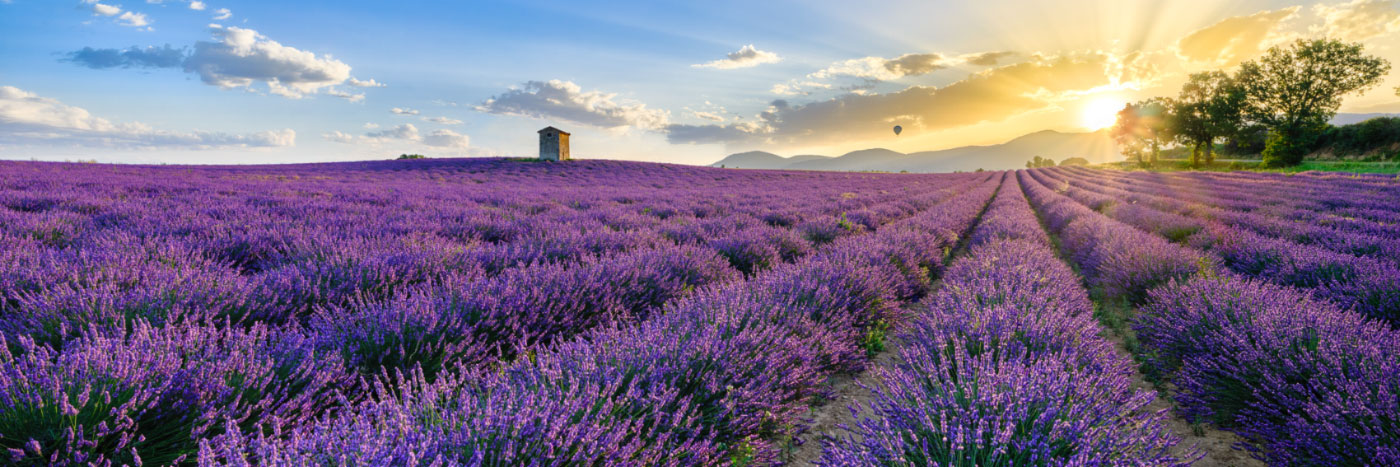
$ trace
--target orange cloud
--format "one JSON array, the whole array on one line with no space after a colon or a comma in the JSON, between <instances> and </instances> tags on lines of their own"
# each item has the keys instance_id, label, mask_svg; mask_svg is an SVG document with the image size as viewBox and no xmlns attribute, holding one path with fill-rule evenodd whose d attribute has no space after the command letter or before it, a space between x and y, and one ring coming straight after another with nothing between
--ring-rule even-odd
<instances>
[{"instance_id":1,"label":"orange cloud","mask_svg":"<svg viewBox=\"0 0 1400 467\"><path fill-rule=\"evenodd\" d=\"M1333 5L1314 5L1314 12L1323 19L1324 23L1320 30L1331 36L1349 40L1361 40L1400 31L1400 0L1355 0L1348 3Z\"/></svg>"},{"instance_id":2,"label":"orange cloud","mask_svg":"<svg viewBox=\"0 0 1400 467\"><path fill-rule=\"evenodd\" d=\"M1280 24L1296 15L1300 8L1296 6L1276 10L1259 12L1251 15L1231 17L1196 31L1177 42L1177 51L1180 56L1189 60L1223 66L1231 66L1259 55L1265 48L1266 43L1273 39Z\"/></svg>"},{"instance_id":3,"label":"orange cloud","mask_svg":"<svg viewBox=\"0 0 1400 467\"><path fill-rule=\"evenodd\" d=\"M887 94L848 94L827 100L798 105L782 100L774 101L767 110L759 115L758 122L726 125L671 125L666 128L668 140L674 143L740 143L795 144L830 143L879 137L887 133L891 124L900 124L907 130L934 131L1005 119L1020 114L1049 107L1056 96L1086 91L1114 84L1120 77L1110 75L1113 58L1103 52L1067 56L1043 57L974 74L965 79L941 88L918 86Z\"/></svg>"}]
</instances>

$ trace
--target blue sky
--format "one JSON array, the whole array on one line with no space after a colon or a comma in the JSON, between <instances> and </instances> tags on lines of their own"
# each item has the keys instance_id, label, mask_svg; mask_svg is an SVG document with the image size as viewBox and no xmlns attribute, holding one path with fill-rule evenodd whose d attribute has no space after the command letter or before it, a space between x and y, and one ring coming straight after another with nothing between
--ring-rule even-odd
<instances>
[{"instance_id":1,"label":"blue sky","mask_svg":"<svg viewBox=\"0 0 1400 467\"><path fill-rule=\"evenodd\" d=\"M999 142L1040 129L1082 131L1102 126L1105 114L1128 100L1173 93L1188 72L1233 67L1271 45L1299 37L1331 36L1364 42L1371 52L1400 63L1400 6L1392 0L1311 3L1079 1L886 2L877 6L846 2L480 2L88 0L0 0L0 131L0 158L120 162L245 163L380 159L408 151L443 156L533 156L536 129L551 124L572 131L576 156L705 164L739 150L764 149L783 154L833 154L875 146L910 151ZM1400 112L1394 73L1383 88L1348 99L1343 111ZM888 129L896 123L906 128L898 138Z\"/></svg>"}]
</instances>

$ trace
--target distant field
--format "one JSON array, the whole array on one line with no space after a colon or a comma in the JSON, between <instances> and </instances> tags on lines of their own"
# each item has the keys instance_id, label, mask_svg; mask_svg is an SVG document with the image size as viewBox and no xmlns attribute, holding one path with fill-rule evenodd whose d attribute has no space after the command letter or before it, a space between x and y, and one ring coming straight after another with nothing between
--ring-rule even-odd
<instances>
[{"instance_id":1,"label":"distant field","mask_svg":"<svg viewBox=\"0 0 1400 467\"><path fill-rule=\"evenodd\" d=\"M1292 173L1315 171L1322 172L1342 172L1376 174L1400 174L1400 162L1329 161L1305 161L1295 166L1280 168L1264 168L1260 160L1236 160L1224 159L1207 166L1193 167L1188 161L1178 160L1159 161L1156 165L1146 168L1135 162L1119 162L1101 165L1100 167L1121 170L1178 171L1248 171Z\"/></svg>"},{"instance_id":2,"label":"distant field","mask_svg":"<svg viewBox=\"0 0 1400 467\"><path fill-rule=\"evenodd\" d=\"M18 465L767 465L771 464L894 465L1189 464L1400 464L1400 219L1400 183L1392 177L1321 173L1119 171L1078 167L954 174L887 174L723 169L608 161L530 162L500 159L420 159L379 162L229 167L157 166L0 162L0 448Z\"/></svg>"}]
</instances>

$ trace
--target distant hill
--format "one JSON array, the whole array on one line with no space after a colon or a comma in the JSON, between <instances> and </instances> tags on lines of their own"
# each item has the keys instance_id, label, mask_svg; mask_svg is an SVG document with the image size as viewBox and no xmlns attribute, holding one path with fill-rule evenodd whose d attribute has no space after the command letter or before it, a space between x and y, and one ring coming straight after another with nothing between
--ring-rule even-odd
<instances>
[{"instance_id":1,"label":"distant hill","mask_svg":"<svg viewBox=\"0 0 1400 467\"><path fill-rule=\"evenodd\" d=\"M1120 159L1117 147L1104 131L1085 133L1066 133L1047 130L1026 135L1001 144L985 146L970 146L934 151L926 151L907 154L881 148L854 151L837 157L817 156L797 156L785 158L772 153L757 151L733 154L711 165L733 168L847 171L877 170L882 171L936 172L969 171L978 169L997 170L1024 168L1025 162L1035 156L1051 158L1058 161L1071 157L1084 157L1094 164Z\"/></svg>"},{"instance_id":2,"label":"distant hill","mask_svg":"<svg viewBox=\"0 0 1400 467\"><path fill-rule=\"evenodd\" d=\"M806 155L783 157L772 153L761 151L752 151L733 154L711 166L717 167L724 165L728 167L736 167L762 169L773 169L783 167L790 164L815 159L830 159L826 156Z\"/></svg>"},{"instance_id":3,"label":"distant hill","mask_svg":"<svg viewBox=\"0 0 1400 467\"><path fill-rule=\"evenodd\" d=\"M1375 118L1384 117L1400 117L1400 114L1390 113L1339 113L1332 118L1329 123L1335 126L1348 125L1358 123Z\"/></svg>"}]
</instances>

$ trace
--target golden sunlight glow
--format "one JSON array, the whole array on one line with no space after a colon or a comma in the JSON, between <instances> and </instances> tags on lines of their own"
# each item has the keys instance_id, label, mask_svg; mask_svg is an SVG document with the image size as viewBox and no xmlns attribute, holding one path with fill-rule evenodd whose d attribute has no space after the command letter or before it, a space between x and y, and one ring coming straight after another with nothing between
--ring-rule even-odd
<instances>
[{"instance_id":1,"label":"golden sunlight glow","mask_svg":"<svg viewBox=\"0 0 1400 467\"><path fill-rule=\"evenodd\" d=\"M1108 96L1094 97L1083 106L1080 115L1080 126L1090 130L1099 130L1113 126L1116 121L1117 112L1121 110L1125 104L1124 99Z\"/></svg>"}]
</instances>

